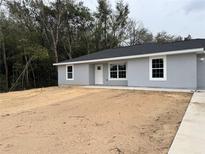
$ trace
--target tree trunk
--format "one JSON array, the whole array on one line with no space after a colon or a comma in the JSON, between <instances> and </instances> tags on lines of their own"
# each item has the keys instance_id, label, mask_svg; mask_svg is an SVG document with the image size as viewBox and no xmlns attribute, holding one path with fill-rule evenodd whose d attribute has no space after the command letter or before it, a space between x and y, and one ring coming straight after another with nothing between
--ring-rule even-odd
<instances>
[{"instance_id":1,"label":"tree trunk","mask_svg":"<svg viewBox=\"0 0 205 154\"><path fill-rule=\"evenodd\" d=\"M53 50L54 52L55 58L55 62L58 63L58 54L56 45L55 45Z\"/></svg>"},{"instance_id":2,"label":"tree trunk","mask_svg":"<svg viewBox=\"0 0 205 154\"><path fill-rule=\"evenodd\" d=\"M30 87L29 76L29 67L27 67L25 73L26 77L25 75L26 83L26 88L29 87ZM25 57L26 63L28 63L28 60L26 54Z\"/></svg>"},{"instance_id":3,"label":"tree trunk","mask_svg":"<svg viewBox=\"0 0 205 154\"><path fill-rule=\"evenodd\" d=\"M90 50L89 41L87 36L88 36L86 32L83 33L86 43L86 46L87 54L90 54Z\"/></svg>"},{"instance_id":4,"label":"tree trunk","mask_svg":"<svg viewBox=\"0 0 205 154\"><path fill-rule=\"evenodd\" d=\"M95 34L95 41L96 51L100 50L99 49L99 36L98 38L97 34Z\"/></svg>"},{"instance_id":5,"label":"tree trunk","mask_svg":"<svg viewBox=\"0 0 205 154\"><path fill-rule=\"evenodd\" d=\"M5 75L6 85L5 89L6 88L7 91L8 89L8 68L7 61L5 47L5 45L4 38L2 42L3 56L4 65L5 71Z\"/></svg>"},{"instance_id":6,"label":"tree trunk","mask_svg":"<svg viewBox=\"0 0 205 154\"><path fill-rule=\"evenodd\" d=\"M35 89L36 87L36 77L31 63L30 66L33 78L33 83Z\"/></svg>"},{"instance_id":7,"label":"tree trunk","mask_svg":"<svg viewBox=\"0 0 205 154\"><path fill-rule=\"evenodd\" d=\"M21 78L22 76L22 89L23 87L23 82L25 74L25 72L27 68L27 66L28 68L31 62L33 57L31 57L26 64L23 70L14 83L9 90L10 91L14 89L17 85L18 82Z\"/></svg>"},{"instance_id":8,"label":"tree trunk","mask_svg":"<svg viewBox=\"0 0 205 154\"><path fill-rule=\"evenodd\" d=\"M105 48L107 48L107 19L105 19L105 26L104 31L105 35L104 33L105 37L104 35L105 39Z\"/></svg>"},{"instance_id":9,"label":"tree trunk","mask_svg":"<svg viewBox=\"0 0 205 154\"><path fill-rule=\"evenodd\" d=\"M59 6L61 2L60 0L56 1L58 2L57 8L58 12L57 17L58 15L57 19L56 32L55 34L57 35L54 35L54 31L52 29L51 33L52 31L52 35L54 47L55 58L55 62L58 63L58 53L57 48L59 40L59 32L61 20L61 15Z\"/></svg>"},{"instance_id":10,"label":"tree trunk","mask_svg":"<svg viewBox=\"0 0 205 154\"><path fill-rule=\"evenodd\" d=\"M90 54L90 49L89 42L86 38L86 44L87 50L87 54Z\"/></svg>"},{"instance_id":11,"label":"tree trunk","mask_svg":"<svg viewBox=\"0 0 205 154\"><path fill-rule=\"evenodd\" d=\"M71 39L69 37L68 41L69 51L69 59L72 59L72 50L71 43Z\"/></svg>"},{"instance_id":12,"label":"tree trunk","mask_svg":"<svg viewBox=\"0 0 205 154\"><path fill-rule=\"evenodd\" d=\"M54 31L52 29L50 30L52 39L53 49L54 54L55 58L55 62L58 63L58 53L57 49L58 39L58 31L56 37L54 35Z\"/></svg>"}]
</instances>

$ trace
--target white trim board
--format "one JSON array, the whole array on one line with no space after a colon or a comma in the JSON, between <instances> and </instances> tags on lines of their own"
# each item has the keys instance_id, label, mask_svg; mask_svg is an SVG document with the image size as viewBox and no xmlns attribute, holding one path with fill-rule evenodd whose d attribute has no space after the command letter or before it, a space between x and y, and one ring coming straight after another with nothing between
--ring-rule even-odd
<instances>
[{"instance_id":1,"label":"white trim board","mask_svg":"<svg viewBox=\"0 0 205 154\"><path fill-rule=\"evenodd\" d=\"M66 80L74 80L74 65L66 65ZM72 66L72 78L68 78L68 73L67 68L68 66Z\"/></svg>"},{"instance_id":2,"label":"white trim board","mask_svg":"<svg viewBox=\"0 0 205 154\"><path fill-rule=\"evenodd\" d=\"M75 64L89 63L98 62L104 62L109 61L122 60L129 59L140 58L147 57L156 56L171 55L175 54L192 53L205 53L204 48L196 48L194 49L179 50L173 51L161 52L150 54L135 55L129 56L116 57L112 58L107 58L99 59L89 60L79 61L69 62L55 63L52 65L56 66L60 65Z\"/></svg>"},{"instance_id":3,"label":"white trim board","mask_svg":"<svg viewBox=\"0 0 205 154\"><path fill-rule=\"evenodd\" d=\"M156 57L149 57L149 80L154 81L166 81L167 79L167 57L165 56L160 56ZM164 69L163 73L164 72L163 76L165 77L162 78L154 78L152 77L153 73L152 75L152 68L153 70L152 65L152 60L155 59L163 59L163 71Z\"/></svg>"},{"instance_id":4,"label":"white trim board","mask_svg":"<svg viewBox=\"0 0 205 154\"><path fill-rule=\"evenodd\" d=\"M119 62L112 62L108 63L108 80L111 81L126 81L127 79L127 62L121 62L117 61ZM110 75L110 65L112 64L117 64L117 65L121 64L125 64L126 66L126 78L118 78L119 76L119 71L117 67L117 78L111 78Z\"/></svg>"}]
</instances>

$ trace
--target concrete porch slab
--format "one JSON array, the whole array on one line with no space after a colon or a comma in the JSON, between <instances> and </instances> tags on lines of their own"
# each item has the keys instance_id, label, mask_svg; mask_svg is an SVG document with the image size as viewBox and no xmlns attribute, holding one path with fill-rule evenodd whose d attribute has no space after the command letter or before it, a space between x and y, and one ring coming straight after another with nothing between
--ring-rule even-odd
<instances>
[{"instance_id":1,"label":"concrete porch slab","mask_svg":"<svg viewBox=\"0 0 205 154\"><path fill-rule=\"evenodd\" d=\"M127 90L136 90L151 91L158 91L173 92L184 92L193 93L194 91L195 90L187 89L175 89L159 88L149 88L139 87L135 87L119 86L83 86L81 87L90 88L98 88L111 89L115 89L124 90L122 89Z\"/></svg>"},{"instance_id":2,"label":"concrete porch slab","mask_svg":"<svg viewBox=\"0 0 205 154\"><path fill-rule=\"evenodd\" d=\"M205 92L195 92L188 107L184 117L177 133L169 151L168 154L204 154L205 152Z\"/></svg>"}]
</instances>

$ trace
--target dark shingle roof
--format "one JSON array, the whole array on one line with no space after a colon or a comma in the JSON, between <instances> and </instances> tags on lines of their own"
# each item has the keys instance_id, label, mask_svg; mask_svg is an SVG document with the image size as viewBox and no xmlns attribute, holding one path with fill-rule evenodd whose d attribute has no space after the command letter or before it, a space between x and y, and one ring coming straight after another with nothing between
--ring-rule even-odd
<instances>
[{"instance_id":1,"label":"dark shingle roof","mask_svg":"<svg viewBox=\"0 0 205 154\"><path fill-rule=\"evenodd\" d=\"M116 48L103 50L98 52L83 56L69 60L62 61L62 63L69 62L85 61L90 60L94 60L108 58L120 57L127 56L140 55L157 53L162 52L166 52L171 51L169 52L180 50L190 49L201 48L205 48L205 39L191 39L193 40L181 41L169 43L146 43L144 44L131 46L123 47Z\"/></svg>"}]
</instances>

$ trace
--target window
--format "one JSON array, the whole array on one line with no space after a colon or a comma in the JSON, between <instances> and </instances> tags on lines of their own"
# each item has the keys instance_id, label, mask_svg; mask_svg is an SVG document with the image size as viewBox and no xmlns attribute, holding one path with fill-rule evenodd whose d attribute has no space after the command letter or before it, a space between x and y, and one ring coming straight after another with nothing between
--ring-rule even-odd
<instances>
[{"instance_id":1,"label":"window","mask_svg":"<svg viewBox=\"0 0 205 154\"><path fill-rule=\"evenodd\" d=\"M118 69L119 73L118 76L119 74L119 78L126 78L126 65L124 64L120 65L118 65Z\"/></svg>"},{"instance_id":2,"label":"window","mask_svg":"<svg viewBox=\"0 0 205 154\"><path fill-rule=\"evenodd\" d=\"M110 78L117 78L118 74L118 68L117 70L118 65L114 64L110 64Z\"/></svg>"},{"instance_id":3,"label":"window","mask_svg":"<svg viewBox=\"0 0 205 154\"><path fill-rule=\"evenodd\" d=\"M67 75L67 80L73 80L73 74L74 70L73 72L73 67L74 66L70 65L68 67L67 65L66 77Z\"/></svg>"},{"instance_id":4,"label":"window","mask_svg":"<svg viewBox=\"0 0 205 154\"><path fill-rule=\"evenodd\" d=\"M166 80L166 57L156 57L154 58L150 58L150 80Z\"/></svg>"},{"instance_id":5,"label":"window","mask_svg":"<svg viewBox=\"0 0 205 154\"><path fill-rule=\"evenodd\" d=\"M97 70L101 70L101 66L97 66Z\"/></svg>"},{"instance_id":6,"label":"window","mask_svg":"<svg viewBox=\"0 0 205 154\"><path fill-rule=\"evenodd\" d=\"M110 80L115 79L117 80L126 79L126 64L110 64L109 67L110 68L109 71L109 79L112 79Z\"/></svg>"}]
</instances>

